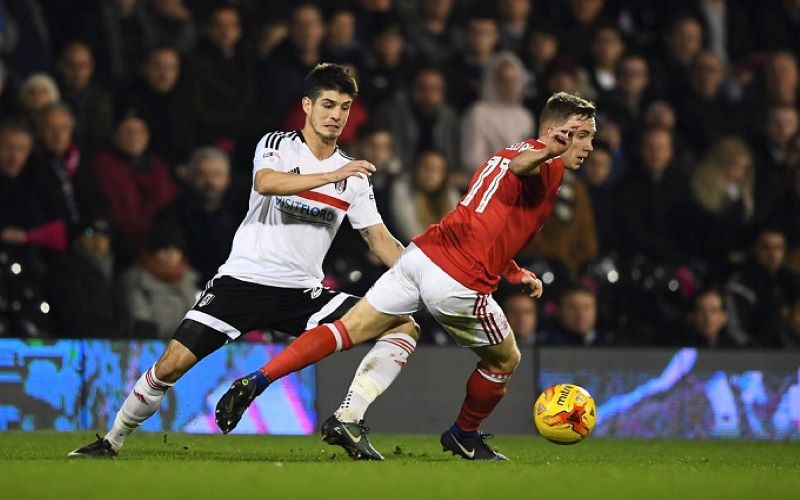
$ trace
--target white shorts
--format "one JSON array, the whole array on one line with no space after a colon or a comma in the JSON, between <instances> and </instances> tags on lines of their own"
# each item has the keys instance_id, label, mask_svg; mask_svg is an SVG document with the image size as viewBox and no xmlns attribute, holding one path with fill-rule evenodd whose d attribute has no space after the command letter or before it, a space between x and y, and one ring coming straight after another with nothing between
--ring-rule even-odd
<instances>
[{"instance_id":1,"label":"white shorts","mask_svg":"<svg viewBox=\"0 0 800 500\"><path fill-rule=\"evenodd\" d=\"M497 345L512 333L504 313L493 297L470 289L455 280L432 261L415 245L411 242L392 268L381 276L365 296L366 300L379 311L387 314L400 315L412 314L425 307L460 346L470 347Z\"/></svg>"}]
</instances>

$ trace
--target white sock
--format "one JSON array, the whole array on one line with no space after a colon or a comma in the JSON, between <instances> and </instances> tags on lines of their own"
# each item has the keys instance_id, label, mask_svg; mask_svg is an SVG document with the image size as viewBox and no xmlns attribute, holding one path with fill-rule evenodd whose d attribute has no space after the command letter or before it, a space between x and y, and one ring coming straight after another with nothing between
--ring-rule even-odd
<instances>
[{"instance_id":1,"label":"white sock","mask_svg":"<svg viewBox=\"0 0 800 500\"><path fill-rule=\"evenodd\" d=\"M416 346L416 341L408 335L403 333L392 333L384 336L377 341L375 345L362 360L345 398L335 415L340 420L344 422L358 422L364 419L364 414L371 403L391 385L398 375Z\"/></svg>"},{"instance_id":2,"label":"white sock","mask_svg":"<svg viewBox=\"0 0 800 500\"><path fill-rule=\"evenodd\" d=\"M115 417L113 425L105 437L111 444L115 451L119 450L123 445L126 438L143 422L157 411L166 392L173 385L160 381L155 375L155 365L152 365L138 380Z\"/></svg>"}]
</instances>

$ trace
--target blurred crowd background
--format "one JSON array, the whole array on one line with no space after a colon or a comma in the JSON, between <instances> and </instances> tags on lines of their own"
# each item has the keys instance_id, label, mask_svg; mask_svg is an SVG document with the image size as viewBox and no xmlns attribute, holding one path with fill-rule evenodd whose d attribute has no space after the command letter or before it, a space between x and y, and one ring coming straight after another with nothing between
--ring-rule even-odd
<instances>
[{"instance_id":1,"label":"blurred crowd background","mask_svg":"<svg viewBox=\"0 0 800 500\"><path fill-rule=\"evenodd\" d=\"M800 122L800 0L560 0L372 0L315 2L239 0L0 0L0 336L39 337L167 338L229 251L232 237L246 209L253 151L259 138L270 130L302 127L303 76L320 61L347 63L362 88L340 142L347 151L378 166L374 187L380 211L391 230L405 242L453 209L473 173L496 149L537 135L537 116L550 93L569 90L595 100L599 109L595 150L577 174L567 172L552 215L539 236L518 256L518 262L536 272L545 283L545 297L536 303L512 287L497 294L522 345L684 345L713 347L788 348L800 346ZM383 270L357 235L344 225L325 264L328 286L362 295ZM449 342L436 325L422 317L424 342ZM251 332L252 338L281 338L273 332Z\"/></svg>"}]
</instances>

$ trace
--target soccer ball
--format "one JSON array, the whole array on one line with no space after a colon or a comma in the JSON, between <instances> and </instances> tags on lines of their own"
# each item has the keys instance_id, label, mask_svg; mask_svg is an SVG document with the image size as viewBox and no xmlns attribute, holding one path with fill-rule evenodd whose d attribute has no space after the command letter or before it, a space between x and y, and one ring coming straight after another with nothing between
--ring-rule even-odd
<instances>
[{"instance_id":1,"label":"soccer ball","mask_svg":"<svg viewBox=\"0 0 800 500\"><path fill-rule=\"evenodd\" d=\"M548 388L538 397L533 409L533 418L538 432L546 439L557 444L576 444L589 436L595 425L597 411L595 403L590 394L583 388L573 384L559 384Z\"/></svg>"}]
</instances>

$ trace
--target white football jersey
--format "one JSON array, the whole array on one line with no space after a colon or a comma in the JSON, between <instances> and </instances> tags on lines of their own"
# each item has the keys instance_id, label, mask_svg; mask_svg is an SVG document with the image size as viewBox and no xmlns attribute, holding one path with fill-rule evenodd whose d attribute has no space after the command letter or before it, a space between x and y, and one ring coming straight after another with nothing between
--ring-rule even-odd
<instances>
[{"instance_id":1,"label":"white football jersey","mask_svg":"<svg viewBox=\"0 0 800 500\"><path fill-rule=\"evenodd\" d=\"M235 234L231 252L226 262L219 268L217 276L227 275L241 280L275 287L292 288L310 288L319 286L323 277L322 262L346 214L353 228L358 229L381 223L382 219L377 209L372 188L367 179L350 177L345 180L293 195L283 196L278 195L262 196L253 187L250 196L248 212ZM260 169L267 168L284 173L309 174L333 171L353 160L337 148L330 157L322 161L316 158L307 145L300 131L267 133L258 143L253 162L253 178Z\"/></svg>"}]
</instances>

